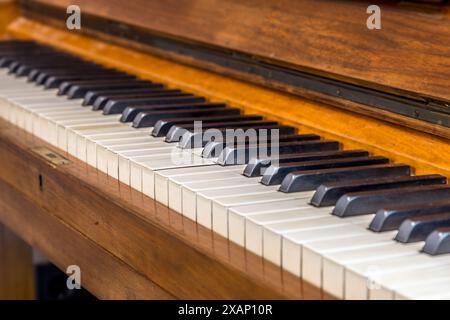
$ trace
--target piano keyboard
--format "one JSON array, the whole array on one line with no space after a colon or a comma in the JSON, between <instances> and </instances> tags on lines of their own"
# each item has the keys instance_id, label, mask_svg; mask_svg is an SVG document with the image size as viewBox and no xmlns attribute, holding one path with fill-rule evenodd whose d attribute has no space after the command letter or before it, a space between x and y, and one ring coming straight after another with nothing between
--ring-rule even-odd
<instances>
[{"instance_id":1,"label":"piano keyboard","mask_svg":"<svg viewBox=\"0 0 450 320\"><path fill-rule=\"evenodd\" d=\"M387 158L371 155L363 150L341 150L340 142L325 140L315 134L297 134L295 129L256 115L243 115L240 110L199 96L126 74L32 42L15 40L0 43L0 113L1 117L129 186L166 205L176 211L339 298L354 299L450 299L450 218L450 188L445 177L438 175L415 176L408 165L391 163ZM226 129L276 129L279 134L278 155L261 155L251 158L252 151L261 146L269 146L276 141L271 135L265 143L259 136L255 142L239 146L220 139L198 143L198 133L194 132L194 121L202 121L204 137L210 128L221 133Z\"/></svg>"}]
</instances>

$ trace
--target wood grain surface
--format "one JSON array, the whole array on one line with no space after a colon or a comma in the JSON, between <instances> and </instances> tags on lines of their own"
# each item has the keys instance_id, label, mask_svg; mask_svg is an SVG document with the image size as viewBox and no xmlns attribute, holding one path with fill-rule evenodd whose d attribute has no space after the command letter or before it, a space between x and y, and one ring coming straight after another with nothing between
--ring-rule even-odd
<instances>
[{"instance_id":1,"label":"wood grain surface","mask_svg":"<svg viewBox=\"0 0 450 320\"><path fill-rule=\"evenodd\" d=\"M9 26L9 33L15 37L31 39L72 52L93 61L121 69L144 78L164 83L171 87L178 88L205 96L213 101L224 101L249 113L256 113L298 128L301 133L315 133L329 139L335 139L343 143L344 149L357 148L366 149L374 154L386 156L399 163L406 163L412 165L418 174L437 173L450 177L450 128L443 132L447 139L424 133L414 129L421 121L410 121L410 129L384 121L334 107L315 101L300 98L296 96L244 82L221 75L162 59L156 56L129 49L71 32L65 32L21 17Z\"/></svg>"},{"instance_id":2,"label":"wood grain surface","mask_svg":"<svg viewBox=\"0 0 450 320\"><path fill-rule=\"evenodd\" d=\"M332 298L309 284L233 244L140 193L135 191L80 161L67 155L71 163L56 167L31 150L37 147L46 147L57 152L62 152L0 119L0 167L0 190L6 193L0 197L0 207L13 210L1 210L0 220L55 261L62 269L69 264L80 264L85 271L87 288L99 297L112 298L139 298L146 297L194 299L277 299L281 298L302 299ZM119 279L117 283L110 283L115 276ZM36 206L39 210L22 210Z\"/></svg>"},{"instance_id":3,"label":"wood grain surface","mask_svg":"<svg viewBox=\"0 0 450 320\"><path fill-rule=\"evenodd\" d=\"M81 285L100 299L172 299L171 295L124 263L90 240L84 235L69 226L32 202L21 192L0 179L0 219L31 245L38 248L56 265L64 272L70 264L79 266L81 271ZM23 267L10 269L4 274L9 279L15 279L22 275L20 271ZM8 290L9 294L13 294L19 300L20 286L10 286ZM0 270L6 265L2 258L0 265ZM23 281L28 279L23 277Z\"/></svg>"},{"instance_id":4,"label":"wood grain surface","mask_svg":"<svg viewBox=\"0 0 450 320\"><path fill-rule=\"evenodd\" d=\"M261 59L298 69L384 90L415 93L424 96L450 101L450 10L448 5L434 5L413 3L409 1L376 1L381 9L381 30L368 30L366 8L374 2L347 0L227 0L134 0L130 1L112 0L36 0L34 1L64 8L70 4L78 4L83 12L118 21L172 37L247 53Z\"/></svg>"},{"instance_id":5,"label":"wood grain surface","mask_svg":"<svg viewBox=\"0 0 450 320\"><path fill-rule=\"evenodd\" d=\"M0 166L5 169L0 173L0 179L45 213L75 231L74 236L81 234L94 244L152 283L172 297L182 298L331 298L308 284L234 245L187 219L71 157L72 164L56 168L50 166L28 148L42 146L51 147L11 125L0 121ZM248 113L258 113L297 127L303 133L314 133L343 142L345 148L364 148L375 154L387 156L398 162L403 162L414 166L417 173L440 173L450 177L450 144L448 140L343 110L220 75L173 62L70 32L64 32L20 17L8 29L13 37L32 39L73 52L91 60L122 69L140 76L203 95L214 101L223 101L243 109ZM7 209L0 219L5 222L10 220ZM39 174L43 179L43 189L39 189ZM97 286L93 280L90 290ZM99 285L98 292L103 290Z\"/></svg>"},{"instance_id":6,"label":"wood grain surface","mask_svg":"<svg viewBox=\"0 0 450 320\"><path fill-rule=\"evenodd\" d=\"M0 3L0 39L4 38L6 34L6 31L7 27L11 21L15 19L19 14L19 8L16 1L14 0L1 0Z\"/></svg>"}]
</instances>

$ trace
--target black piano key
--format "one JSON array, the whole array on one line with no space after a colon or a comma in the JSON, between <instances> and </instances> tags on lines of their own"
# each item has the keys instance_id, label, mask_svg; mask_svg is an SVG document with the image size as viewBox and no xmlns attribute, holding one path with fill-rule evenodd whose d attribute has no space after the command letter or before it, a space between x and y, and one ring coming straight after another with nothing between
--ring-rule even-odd
<instances>
[{"instance_id":1,"label":"black piano key","mask_svg":"<svg viewBox=\"0 0 450 320\"><path fill-rule=\"evenodd\" d=\"M0 53L6 50L7 51L11 49L15 49L27 52L32 48L51 48L31 40L11 39L0 40Z\"/></svg>"},{"instance_id":2,"label":"black piano key","mask_svg":"<svg viewBox=\"0 0 450 320\"><path fill-rule=\"evenodd\" d=\"M36 51L41 52L46 52L43 54L35 55L33 50L31 53L25 52L15 55L13 55L15 59L13 62L15 63L24 63L37 64L50 61L55 63L71 59L73 61L84 61L84 60L64 52L43 47L41 48L36 48Z\"/></svg>"},{"instance_id":3,"label":"black piano key","mask_svg":"<svg viewBox=\"0 0 450 320\"><path fill-rule=\"evenodd\" d=\"M427 202L439 201L450 198L450 185L434 185L432 186L410 187L388 190L367 191L363 192L350 193L343 196L338 200L332 213L337 216L344 217L375 213L379 210L393 204L399 205L404 204L417 204Z\"/></svg>"},{"instance_id":4,"label":"black piano key","mask_svg":"<svg viewBox=\"0 0 450 320\"><path fill-rule=\"evenodd\" d=\"M120 72L110 69L105 69L100 67L96 65L87 63L81 67L70 68L60 67L36 68L32 69L29 73L27 77L27 82L35 82L38 84L43 84L46 79L51 76L76 75L76 74L85 73L95 74L94 72L108 73L113 74L117 74Z\"/></svg>"},{"instance_id":5,"label":"black piano key","mask_svg":"<svg viewBox=\"0 0 450 320\"><path fill-rule=\"evenodd\" d=\"M276 185L281 183L287 174L294 171L296 172L326 169L335 168L354 167L389 163L389 159L382 157L359 157L357 158L331 159L314 161L302 162L284 163L277 166L270 166L265 172L260 182L265 185Z\"/></svg>"},{"instance_id":6,"label":"black piano key","mask_svg":"<svg viewBox=\"0 0 450 320\"><path fill-rule=\"evenodd\" d=\"M189 94L183 94L181 95L176 95L172 97L161 97L151 98L145 99L145 104L141 105L124 104L120 105L106 103L105 107L103 109L103 114L118 114L122 113L129 114L136 110L140 111L136 113L154 109L158 106L166 106L187 104L200 103L205 102L205 98L196 96ZM122 120L123 115L120 119L121 122L125 122Z\"/></svg>"},{"instance_id":7,"label":"black piano key","mask_svg":"<svg viewBox=\"0 0 450 320\"><path fill-rule=\"evenodd\" d=\"M207 143L202 151L202 157L209 158L218 157L226 147L234 148L237 145L235 141L212 141ZM320 138L319 136L308 134L301 134L303 135L295 134L289 134L291 135L279 136L277 140L279 143L286 142L304 142L308 141L319 140ZM324 148L329 148L333 150L339 149L339 144L333 146L327 143L321 146ZM260 143L265 143L272 140L276 138L276 136L269 135L266 140L266 137L260 137L264 140ZM279 154L291 153L288 149L283 151ZM267 155L261 155L261 156L267 157ZM305 148L308 148L305 143Z\"/></svg>"},{"instance_id":8,"label":"black piano key","mask_svg":"<svg viewBox=\"0 0 450 320\"><path fill-rule=\"evenodd\" d=\"M426 239L428 235L436 229L446 227L450 227L450 212L437 214L418 216L403 221L395 238L396 241L404 243L408 243L422 241Z\"/></svg>"},{"instance_id":9,"label":"black piano key","mask_svg":"<svg viewBox=\"0 0 450 320\"><path fill-rule=\"evenodd\" d=\"M84 61L83 64L75 64L70 66L64 65L56 65L45 67L37 67L32 69L28 75L29 80L36 80L40 77L58 76L84 74L84 72L103 72L120 73L125 74L114 69L104 67L95 63L91 62Z\"/></svg>"},{"instance_id":10,"label":"black piano key","mask_svg":"<svg viewBox=\"0 0 450 320\"><path fill-rule=\"evenodd\" d=\"M8 66L10 74L14 74L19 77L28 75L30 71L36 68L42 68L59 66L60 67L69 67L67 66L78 67L76 66L82 67L88 64L87 62L74 60L75 59L56 59L56 62L53 57L46 61L23 62L19 61L13 62Z\"/></svg>"},{"instance_id":11,"label":"black piano key","mask_svg":"<svg viewBox=\"0 0 450 320\"><path fill-rule=\"evenodd\" d=\"M131 121L126 122L133 122L137 115L142 112L147 112L152 111L150 112L167 111L177 111L181 112L183 111L187 112L190 110L197 110L200 108L204 110L209 110L226 108L224 104L216 103L181 103L179 104L172 104L150 105L146 106L132 107L133 111L130 115L134 115ZM123 114L120 121L125 123L122 118ZM130 106L126 109L131 108ZM124 111L123 115L126 112Z\"/></svg>"},{"instance_id":12,"label":"black piano key","mask_svg":"<svg viewBox=\"0 0 450 320\"><path fill-rule=\"evenodd\" d=\"M401 187L429 185L441 184L445 184L447 180L446 177L438 175L427 175L423 176L406 176L394 177L356 181L333 182L319 186L311 201L311 204L317 207L330 206L335 204L339 198L345 194L352 192L366 191L386 189L392 189Z\"/></svg>"},{"instance_id":13,"label":"black piano key","mask_svg":"<svg viewBox=\"0 0 450 320\"><path fill-rule=\"evenodd\" d=\"M228 165L243 164L247 163L252 158L260 156L270 156L271 149L269 146L264 148L264 142L256 145L252 144L241 147L240 146L236 147L226 146L220 154L217 160L217 163L224 166ZM324 140L314 140L310 141L306 141L286 143L280 143L276 151L280 154L284 153L320 151L331 150L337 150L340 148L340 144L336 141ZM265 151L265 154L261 155L260 151Z\"/></svg>"},{"instance_id":14,"label":"black piano key","mask_svg":"<svg viewBox=\"0 0 450 320\"><path fill-rule=\"evenodd\" d=\"M45 50L50 51L49 47L41 46L35 44L37 43L21 44L17 44L9 43L1 40L0 45L0 56L4 54L11 54L12 52L23 55L27 53L45 49Z\"/></svg>"},{"instance_id":15,"label":"black piano key","mask_svg":"<svg viewBox=\"0 0 450 320\"><path fill-rule=\"evenodd\" d=\"M32 70L38 67L63 66L62 65L61 63L55 63L49 62L38 64L29 64L17 62L12 62L8 67L9 71L8 72L9 74L13 74L17 77L28 76L28 75L31 71ZM79 63L69 62L64 64L64 66L70 63L75 65L79 65L81 66L83 65Z\"/></svg>"},{"instance_id":16,"label":"black piano key","mask_svg":"<svg viewBox=\"0 0 450 320\"><path fill-rule=\"evenodd\" d=\"M305 153L294 153L282 154L277 156L273 158L269 157L257 158L250 159L243 172L243 175L249 177L256 177L262 175L262 171L271 166L272 164L277 165L281 163L322 160L331 159L336 159L358 157L362 157L369 156L369 153L367 151L359 150L348 150L344 151L336 150L338 151L332 150L334 151L315 152ZM321 138L315 135L311 135L310 140L317 140Z\"/></svg>"},{"instance_id":17,"label":"black piano key","mask_svg":"<svg viewBox=\"0 0 450 320\"><path fill-rule=\"evenodd\" d=\"M126 88L136 88L151 87L152 83L147 81L141 80L83 80L79 81L67 81L60 84L58 92L58 95L67 95L73 98L80 98L84 96L87 91L97 89L103 89Z\"/></svg>"},{"instance_id":18,"label":"black piano key","mask_svg":"<svg viewBox=\"0 0 450 320\"><path fill-rule=\"evenodd\" d=\"M235 108L227 108L208 109L198 108L200 109L186 110L157 111L144 111L139 113L135 118L132 125L134 128L153 127L158 120L165 118L174 118L179 117L181 118L199 116L215 116L236 115L240 114L240 110Z\"/></svg>"},{"instance_id":19,"label":"black piano key","mask_svg":"<svg viewBox=\"0 0 450 320\"><path fill-rule=\"evenodd\" d=\"M102 109L107 105L116 102L123 103L129 105L138 106L142 105L142 101L146 99L150 99L154 97L161 97L168 96L166 97L174 96L172 97L185 96L193 96L193 95L182 91L177 89L168 89L159 87L143 90L140 92L135 92L127 94L110 94L107 96L101 96L95 100L101 101L103 106L101 108ZM91 91L85 94L84 101L86 101L89 97L86 95L96 91ZM95 108L93 106L92 110L100 110L100 108ZM133 104L132 101L137 101Z\"/></svg>"},{"instance_id":20,"label":"black piano key","mask_svg":"<svg viewBox=\"0 0 450 320\"><path fill-rule=\"evenodd\" d=\"M137 115L141 112L145 111L180 110L189 110L203 108L209 108L207 109L216 108L224 108L227 106L222 103L217 103L195 102L197 101L191 102L185 103L173 102L151 105L129 106L123 111L121 116L120 121L124 123L128 122L132 122Z\"/></svg>"},{"instance_id":21,"label":"black piano key","mask_svg":"<svg viewBox=\"0 0 450 320\"><path fill-rule=\"evenodd\" d=\"M95 71L87 71L81 74L67 75L61 75L59 76L55 75L51 75L46 78L45 76L37 78L36 85L43 85L47 89L51 89L58 88L61 84L65 82L76 81L81 81L85 80L94 81L92 80L103 81L107 80L109 81L113 80L116 81L120 80L124 81L131 80L136 80L136 77L132 75L118 73Z\"/></svg>"},{"instance_id":22,"label":"black piano key","mask_svg":"<svg viewBox=\"0 0 450 320\"><path fill-rule=\"evenodd\" d=\"M4 50L8 50L11 48L15 48L23 50L27 50L31 47L36 47L39 45L35 42L30 40L14 39L10 39L6 40L2 40L0 43L0 53Z\"/></svg>"},{"instance_id":23,"label":"black piano key","mask_svg":"<svg viewBox=\"0 0 450 320\"><path fill-rule=\"evenodd\" d=\"M275 126L279 124L275 121L260 120L256 121L240 121L222 122L202 123L200 127L194 132L195 127L193 122L190 123L177 125L171 128L165 139L166 142L175 142L180 141L180 147L184 148L183 145L190 144L189 139L192 143L199 135L205 139L209 140L207 131L211 129L216 129L220 130L225 129L240 129L238 128L246 129L254 127L257 128L261 128L264 126Z\"/></svg>"},{"instance_id":24,"label":"black piano key","mask_svg":"<svg viewBox=\"0 0 450 320\"><path fill-rule=\"evenodd\" d=\"M413 205L409 204L405 205L391 205L377 211L369 226L369 229L375 232L379 232L390 231L398 229L401 223L405 220L409 218L421 215L442 213L445 212L450 212L450 199L446 201L432 202L427 202Z\"/></svg>"},{"instance_id":25,"label":"black piano key","mask_svg":"<svg viewBox=\"0 0 450 320\"><path fill-rule=\"evenodd\" d=\"M36 68L31 70L27 77L27 82L34 82L38 85L44 85L46 80L50 77L57 76L68 76L72 75L85 74L85 73L93 75L99 73L109 73L109 71L104 71L100 68L96 66L87 65L79 68L70 69L62 68ZM112 72L110 74L118 74Z\"/></svg>"},{"instance_id":26,"label":"black piano key","mask_svg":"<svg viewBox=\"0 0 450 320\"><path fill-rule=\"evenodd\" d=\"M435 230L430 234L428 236L425 240L425 244L422 250L424 252L431 255L437 255L446 254L450 253L450 227L443 228L439 228Z\"/></svg>"},{"instance_id":27,"label":"black piano key","mask_svg":"<svg viewBox=\"0 0 450 320\"><path fill-rule=\"evenodd\" d=\"M48 48L31 47L25 50L18 48L5 48L0 54L0 65L4 68L8 68L10 64L19 61L30 61L30 57L37 57L54 56L58 53L53 50Z\"/></svg>"},{"instance_id":28,"label":"black piano key","mask_svg":"<svg viewBox=\"0 0 450 320\"><path fill-rule=\"evenodd\" d=\"M42 66L59 65L63 64L68 65L69 62L73 62L77 63L84 62L84 60L76 59L72 56L58 52L50 52L36 56L32 55L33 54L23 56L21 55L15 56L17 55L12 55L8 58L12 59L8 66L9 72L15 72L19 67L27 65L28 66Z\"/></svg>"},{"instance_id":29,"label":"black piano key","mask_svg":"<svg viewBox=\"0 0 450 320\"><path fill-rule=\"evenodd\" d=\"M15 62L25 57L25 56L20 56L15 53L11 53L9 54L5 54L0 57L0 68L9 68L10 65ZM27 54L23 54L29 57L29 55L50 55L54 56L54 52L50 50L46 49L42 49L44 50L34 50Z\"/></svg>"},{"instance_id":30,"label":"black piano key","mask_svg":"<svg viewBox=\"0 0 450 320\"><path fill-rule=\"evenodd\" d=\"M103 84L87 85L72 85L67 92L67 98L72 99L84 98L85 95L89 90L99 88L105 89L116 88L127 88L152 87L152 84L146 81L133 79L129 79L123 80L119 79L115 80L116 79L104 80L102 79L98 82L104 82Z\"/></svg>"},{"instance_id":31,"label":"black piano key","mask_svg":"<svg viewBox=\"0 0 450 320\"><path fill-rule=\"evenodd\" d=\"M410 175L411 169L409 166L401 164L393 164L391 165L379 165L343 168L339 168L318 170L314 170L303 172L291 172L284 178L280 187L279 191L290 193L290 192L309 191L314 190L321 185L328 182L338 181L367 179L371 178L406 175Z\"/></svg>"},{"instance_id":32,"label":"black piano key","mask_svg":"<svg viewBox=\"0 0 450 320\"><path fill-rule=\"evenodd\" d=\"M235 116L234 115L230 116L221 117L223 116L207 117L194 117L182 118L164 119L160 119L155 125L151 133L151 135L155 137L159 137L166 136L172 127L176 125L181 125L189 123L193 123L195 121L202 121L202 123L218 122L237 121L254 121L264 119L260 116L249 116L239 115Z\"/></svg>"},{"instance_id":33,"label":"black piano key","mask_svg":"<svg viewBox=\"0 0 450 320\"><path fill-rule=\"evenodd\" d=\"M288 126L283 126L278 124L276 125L267 125L248 127L244 126L240 127L240 126L224 128L217 128L217 130L205 130L204 132L196 133L192 133L190 132L186 134L180 139L179 145L182 149L204 147L209 141L226 141L227 137L227 132L230 136L239 138L244 137L249 133L256 138L263 136L267 137L269 132L272 130L276 130L280 136L291 135L295 133L295 128ZM165 142L174 142L177 140L172 138L172 141L166 138ZM229 130L237 130L231 133ZM254 131L248 131L250 130L256 130ZM261 132L266 132L262 134Z\"/></svg>"}]
</instances>

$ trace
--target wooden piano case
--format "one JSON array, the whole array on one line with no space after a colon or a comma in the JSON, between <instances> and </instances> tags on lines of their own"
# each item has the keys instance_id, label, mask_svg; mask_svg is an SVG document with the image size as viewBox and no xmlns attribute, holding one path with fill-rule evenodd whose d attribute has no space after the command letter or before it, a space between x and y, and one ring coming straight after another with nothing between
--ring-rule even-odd
<instances>
[{"instance_id":1,"label":"wooden piano case","mask_svg":"<svg viewBox=\"0 0 450 320\"><path fill-rule=\"evenodd\" d=\"M387 3L383 29L398 28L395 34L377 36L365 29L365 1L274 1L237 1L217 2L213 0L143 1L124 2L120 1L78 1L86 26L79 31L65 30L65 9L69 1L21 1L22 13L8 24L7 37L33 39L117 68L193 92L296 126L300 131L316 133L342 141L345 148L362 148L414 166L417 173L440 173L450 177L450 132L445 123L450 83L450 55L447 41L450 37L450 14L447 6L407 3L395 4ZM0 229L0 247L0 252L14 249L18 254L0 265L0 298L32 298L29 245L37 247L62 270L73 264L82 267L82 285L98 297L108 299L210 299L214 298L257 299L310 299L333 298L318 289L187 219L151 199L4 121L0 121L0 220L4 227ZM17 266L22 265L22 291L15 291L3 284ZM385 100L406 105L411 101L420 114L413 118L403 108L387 110ZM324 90L346 88L345 94L324 94ZM364 89L360 100L348 99L358 88ZM386 97L368 105L370 94ZM434 115L421 120L422 109L425 115ZM69 160L59 162L54 157Z\"/></svg>"}]
</instances>

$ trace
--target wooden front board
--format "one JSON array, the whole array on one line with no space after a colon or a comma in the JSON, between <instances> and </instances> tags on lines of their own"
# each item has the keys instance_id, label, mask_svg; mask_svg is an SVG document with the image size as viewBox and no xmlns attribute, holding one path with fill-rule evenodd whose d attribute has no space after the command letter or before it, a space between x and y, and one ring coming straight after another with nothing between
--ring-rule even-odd
<instances>
[{"instance_id":1,"label":"wooden front board","mask_svg":"<svg viewBox=\"0 0 450 320\"><path fill-rule=\"evenodd\" d=\"M365 11L374 1L334 0L174 0L135 0L131 1L113 0L34 0L25 2L48 4L64 9L71 4L79 5L82 12L133 26L159 34L196 43L248 54L265 61L349 82L404 94L408 93L450 102L450 9L448 5L417 4L410 1L376 1L381 9L381 30L368 30L366 23L369 14Z\"/></svg>"}]
</instances>

